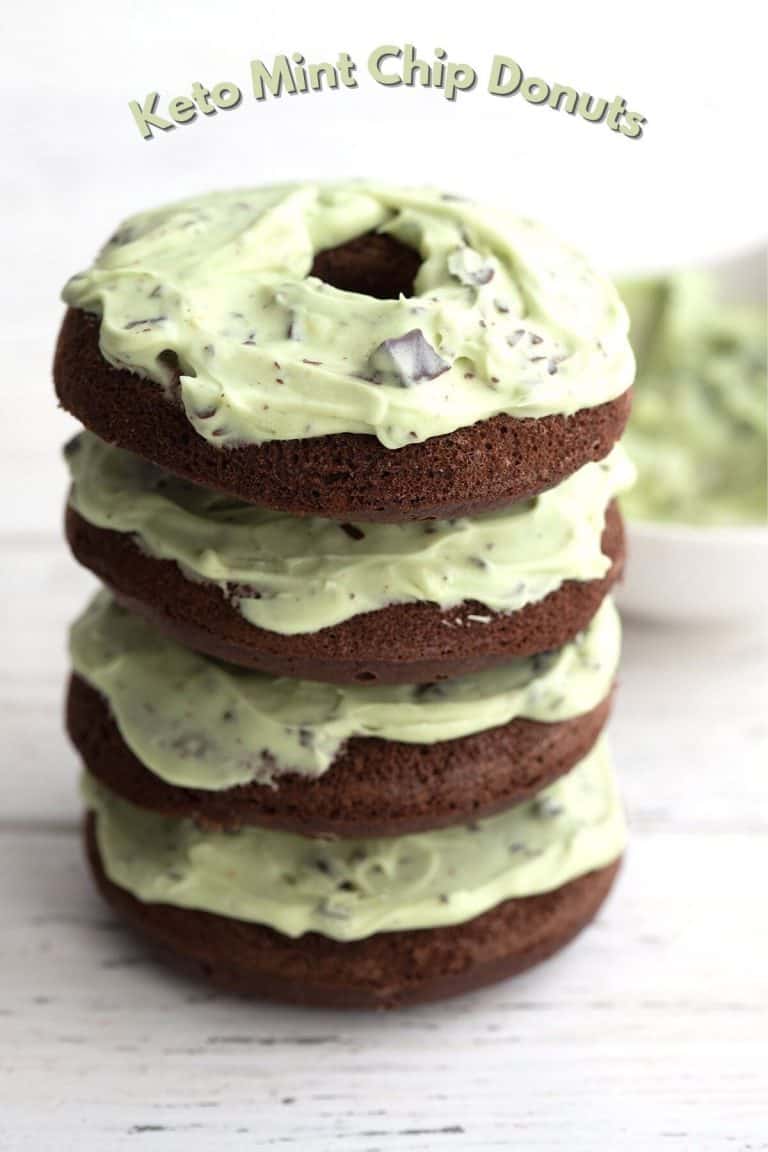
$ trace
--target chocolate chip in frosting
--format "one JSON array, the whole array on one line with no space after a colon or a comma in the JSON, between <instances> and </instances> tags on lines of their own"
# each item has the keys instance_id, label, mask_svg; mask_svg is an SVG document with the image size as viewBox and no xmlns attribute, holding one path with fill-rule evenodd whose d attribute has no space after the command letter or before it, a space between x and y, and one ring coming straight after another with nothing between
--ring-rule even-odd
<instances>
[{"instance_id":1,"label":"chocolate chip in frosting","mask_svg":"<svg viewBox=\"0 0 768 1152\"><path fill-rule=\"evenodd\" d=\"M533 671L537 674L544 672L550 667L557 655L557 651L552 650L542 652L533 654L529 659Z\"/></svg>"},{"instance_id":2,"label":"chocolate chip in frosting","mask_svg":"<svg viewBox=\"0 0 768 1152\"><path fill-rule=\"evenodd\" d=\"M562 814L563 810L563 805L555 801L551 797L543 796L538 796L532 803L532 813L538 818L546 820L553 819Z\"/></svg>"},{"instance_id":3,"label":"chocolate chip in frosting","mask_svg":"<svg viewBox=\"0 0 768 1152\"><path fill-rule=\"evenodd\" d=\"M372 353L369 360L370 379L376 384L394 384L403 387L411 387L422 381L432 380L449 370L450 364L441 357L435 349L425 338L421 329L413 329L402 336L386 339Z\"/></svg>"},{"instance_id":4,"label":"chocolate chip in frosting","mask_svg":"<svg viewBox=\"0 0 768 1152\"><path fill-rule=\"evenodd\" d=\"M474 287L480 287L486 285L493 279L495 272L494 268L477 252L471 247L457 248L448 258L448 269L451 275L467 286Z\"/></svg>"},{"instance_id":5,"label":"chocolate chip in frosting","mask_svg":"<svg viewBox=\"0 0 768 1152\"><path fill-rule=\"evenodd\" d=\"M315 733L313 729L306 727L300 727L298 730L298 740L301 747L310 748L314 746L315 740Z\"/></svg>"},{"instance_id":6,"label":"chocolate chip in frosting","mask_svg":"<svg viewBox=\"0 0 768 1152\"><path fill-rule=\"evenodd\" d=\"M170 746L175 753L182 759L200 759L210 746L207 738L204 734L186 733L182 733L172 741Z\"/></svg>"},{"instance_id":7,"label":"chocolate chip in frosting","mask_svg":"<svg viewBox=\"0 0 768 1152\"><path fill-rule=\"evenodd\" d=\"M331 903L329 900L324 900L317 905L317 910L318 914L329 919L333 919L342 921L350 919L351 915L351 910L341 905Z\"/></svg>"}]
</instances>

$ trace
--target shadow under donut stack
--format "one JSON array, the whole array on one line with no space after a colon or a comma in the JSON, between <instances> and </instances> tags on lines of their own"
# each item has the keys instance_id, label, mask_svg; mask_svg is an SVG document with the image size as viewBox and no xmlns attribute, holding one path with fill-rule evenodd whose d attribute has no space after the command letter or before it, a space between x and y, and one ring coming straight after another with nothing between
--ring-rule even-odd
<instances>
[{"instance_id":1,"label":"shadow under donut stack","mask_svg":"<svg viewBox=\"0 0 768 1152\"><path fill-rule=\"evenodd\" d=\"M98 886L120 915L168 953L233 991L315 1004L386 1007L455 994L520 971L561 948L593 917L612 885L624 844L624 824L603 734L619 660L620 626L609 593L623 566L625 544L615 497L631 483L632 470L618 441L627 419L633 368L624 310L611 284L539 226L454 196L352 183L277 187L216 193L136 216L120 226L89 269L69 280L54 369L59 401L87 427L66 449L72 480L66 523L71 550L105 585L72 628L67 728L85 764L86 846Z\"/></svg>"}]
</instances>

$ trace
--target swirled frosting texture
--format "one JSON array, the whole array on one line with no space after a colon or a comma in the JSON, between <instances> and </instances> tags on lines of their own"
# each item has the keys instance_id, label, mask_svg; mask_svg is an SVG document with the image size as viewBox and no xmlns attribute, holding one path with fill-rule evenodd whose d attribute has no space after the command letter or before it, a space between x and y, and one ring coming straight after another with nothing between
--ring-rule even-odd
<instances>
[{"instance_id":1,"label":"swirled frosting texture","mask_svg":"<svg viewBox=\"0 0 768 1152\"><path fill-rule=\"evenodd\" d=\"M519 717L550 723L589 712L608 695L617 670L621 627L613 603L607 598L586 630L563 648L437 685L333 685L270 676L225 665L191 651L161 636L151 625L117 605L102 591L72 628L70 646L73 669L106 698L122 736L144 766L169 784L220 791L249 781L268 782L288 770L315 778L327 770L346 741L355 736L432 744L506 724Z\"/></svg>"},{"instance_id":2,"label":"swirled frosting texture","mask_svg":"<svg viewBox=\"0 0 768 1152\"><path fill-rule=\"evenodd\" d=\"M341 941L360 939L377 932L426 928L468 921L505 900L544 893L615 860L623 849L626 831L605 743L601 741L572 771L530 801L475 824L400 837L363 840L317 840L261 828L246 828L234 833L203 831L192 822L166 818L130 805L88 776L85 780L86 800L96 815L97 844L107 877L142 901L203 910L236 919L264 924L294 939L311 930Z\"/></svg>"},{"instance_id":3,"label":"swirled frosting texture","mask_svg":"<svg viewBox=\"0 0 768 1152\"><path fill-rule=\"evenodd\" d=\"M188 418L199 434L217 446L304 438L346 432L374 434L387 448L397 448L504 413L519 417L567 414L613 399L629 387L634 371L626 313L612 284L536 223L431 190L399 190L359 182L337 185L294 185L216 192L136 215L122 223L90 268L69 280L62 295L70 305L100 314L100 351L111 364L140 373L167 388L173 383L166 353L174 353L180 369L180 395ZM386 300L337 289L309 275L316 253L372 231L386 232L418 251L422 259L412 297Z\"/></svg>"},{"instance_id":4,"label":"swirled frosting texture","mask_svg":"<svg viewBox=\"0 0 768 1152\"><path fill-rule=\"evenodd\" d=\"M513 612L548 595L566 580L589 580L602 578L611 564L600 548L606 507L612 497L630 486L634 470L619 444L604 461L587 464L560 485L534 499L494 513L472 518L393 524L344 524L317 518L298 518L242 503L164 472L138 457L85 433L70 444L67 455L73 480L70 502L79 514L95 526L135 535L141 547L153 557L175 561L190 578L216 583L251 624L282 634L310 633L393 603L429 601L445 609L473 599L499 612Z\"/></svg>"}]
</instances>

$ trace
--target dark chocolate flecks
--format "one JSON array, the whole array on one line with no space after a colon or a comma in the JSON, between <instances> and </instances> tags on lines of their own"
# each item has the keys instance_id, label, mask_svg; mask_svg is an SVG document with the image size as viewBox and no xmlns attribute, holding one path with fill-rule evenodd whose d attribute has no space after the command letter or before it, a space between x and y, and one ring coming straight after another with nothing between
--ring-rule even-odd
<instances>
[{"instance_id":1,"label":"dark chocolate flecks","mask_svg":"<svg viewBox=\"0 0 768 1152\"><path fill-rule=\"evenodd\" d=\"M81 450L82 444L81 433L77 433L69 440L64 445L62 451L65 459L71 459Z\"/></svg>"},{"instance_id":2,"label":"dark chocolate flecks","mask_svg":"<svg viewBox=\"0 0 768 1152\"><path fill-rule=\"evenodd\" d=\"M549 820L554 819L563 813L563 805L546 796L539 796L532 802L531 809L534 816L543 820Z\"/></svg>"},{"instance_id":3,"label":"dark chocolate flecks","mask_svg":"<svg viewBox=\"0 0 768 1152\"><path fill-rule=\"evenodd\" d=\"M308 748L313 747L315 742L315 731L306 727L301 727L298 731L298 740L301 747Z\"/></svg>"},{"instance_id":4,"label":"dark chocolate flecks","mask_svg":"<svg viewBox=\"0 0 768 1152\"><path fill-rule=\"evenodd\" d=\"M340 905L331 903L328 899L318 903L317 910L318 914L329 919L341 920L342 921L350 919L352 914L350 909Z\"/></svg>"},{"instance_id":5,"label":"dark chocolate flecks","mask_svg":"<svg viewBox=\"0 0 768 1152\"><path fill-rule=\"evenodd\" d=\"M130 243L137 238L137 230L131 226L126 226L115 232L109 239L107 245L113 247L120 247Z\"/></svg>"},{"instance_id":6,"label":"dark chocolate flecks","mask_svg":"<svg viewBox=\"0 0 768 1152\"><path fill-rule=\"evenodd\" d=\"M150 328L155 325L162 323L168 320L168 315L156 315L158 316L148 317L131 321L124 325L124 330L131 330L139 328Z\"/></svg>"},{"instance_id":7,"label":"dark chocolate flecks","mask_svg":"<svg viewBox=\"0 0 768 1152\"><path fill-rule=\"evenodd\" d=\"M431 682L421 685L417 685L414 690L414 699L421 702L445 698L446 693L445 685L439 682Z\"/></svg>"},{"instance_id":8,"label":"dark chocolate flecks","mask_svg":"<svg viewBox=\"0 0 768 1152\"><path fill-rule=\"evenodd\" d=\"M206 752L209 746L207 738L200 734L189 733L182 734L172 741L170 746L175 753L182 759L198 759Z\"/></svg>"}]
</instances>

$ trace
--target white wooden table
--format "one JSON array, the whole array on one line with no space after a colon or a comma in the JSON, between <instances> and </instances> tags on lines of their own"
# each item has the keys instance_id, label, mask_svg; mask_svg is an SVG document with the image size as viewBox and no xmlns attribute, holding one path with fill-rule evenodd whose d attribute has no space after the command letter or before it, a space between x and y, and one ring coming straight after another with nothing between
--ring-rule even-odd
<instances>
[{"instance_id":1,"label":"white wooden table","mask_svg":"<svg viewBox=\"0 0 768 1152\"><path fill-rule=\"evenodd\" d=\"M416 1150L557 1149L581 1152L621 1149L750 1152L768 1148L768 936L765 889L768 872L768 633L763 627L705 633L628 628L622 690L613 727L614 746L632 823L632 845L617 890L595 925L566 953L518 980L452 1003L383 1016L349 1015L238 1003L164 971L115 921L93 892L80 855L76 760L61 731L65 625L92 586L53 537L23 535L2 538L3 667L0 677L3 775L0 827L0 1150L97 1152L262 1149Z\"/></svg>"}]
</instances>

